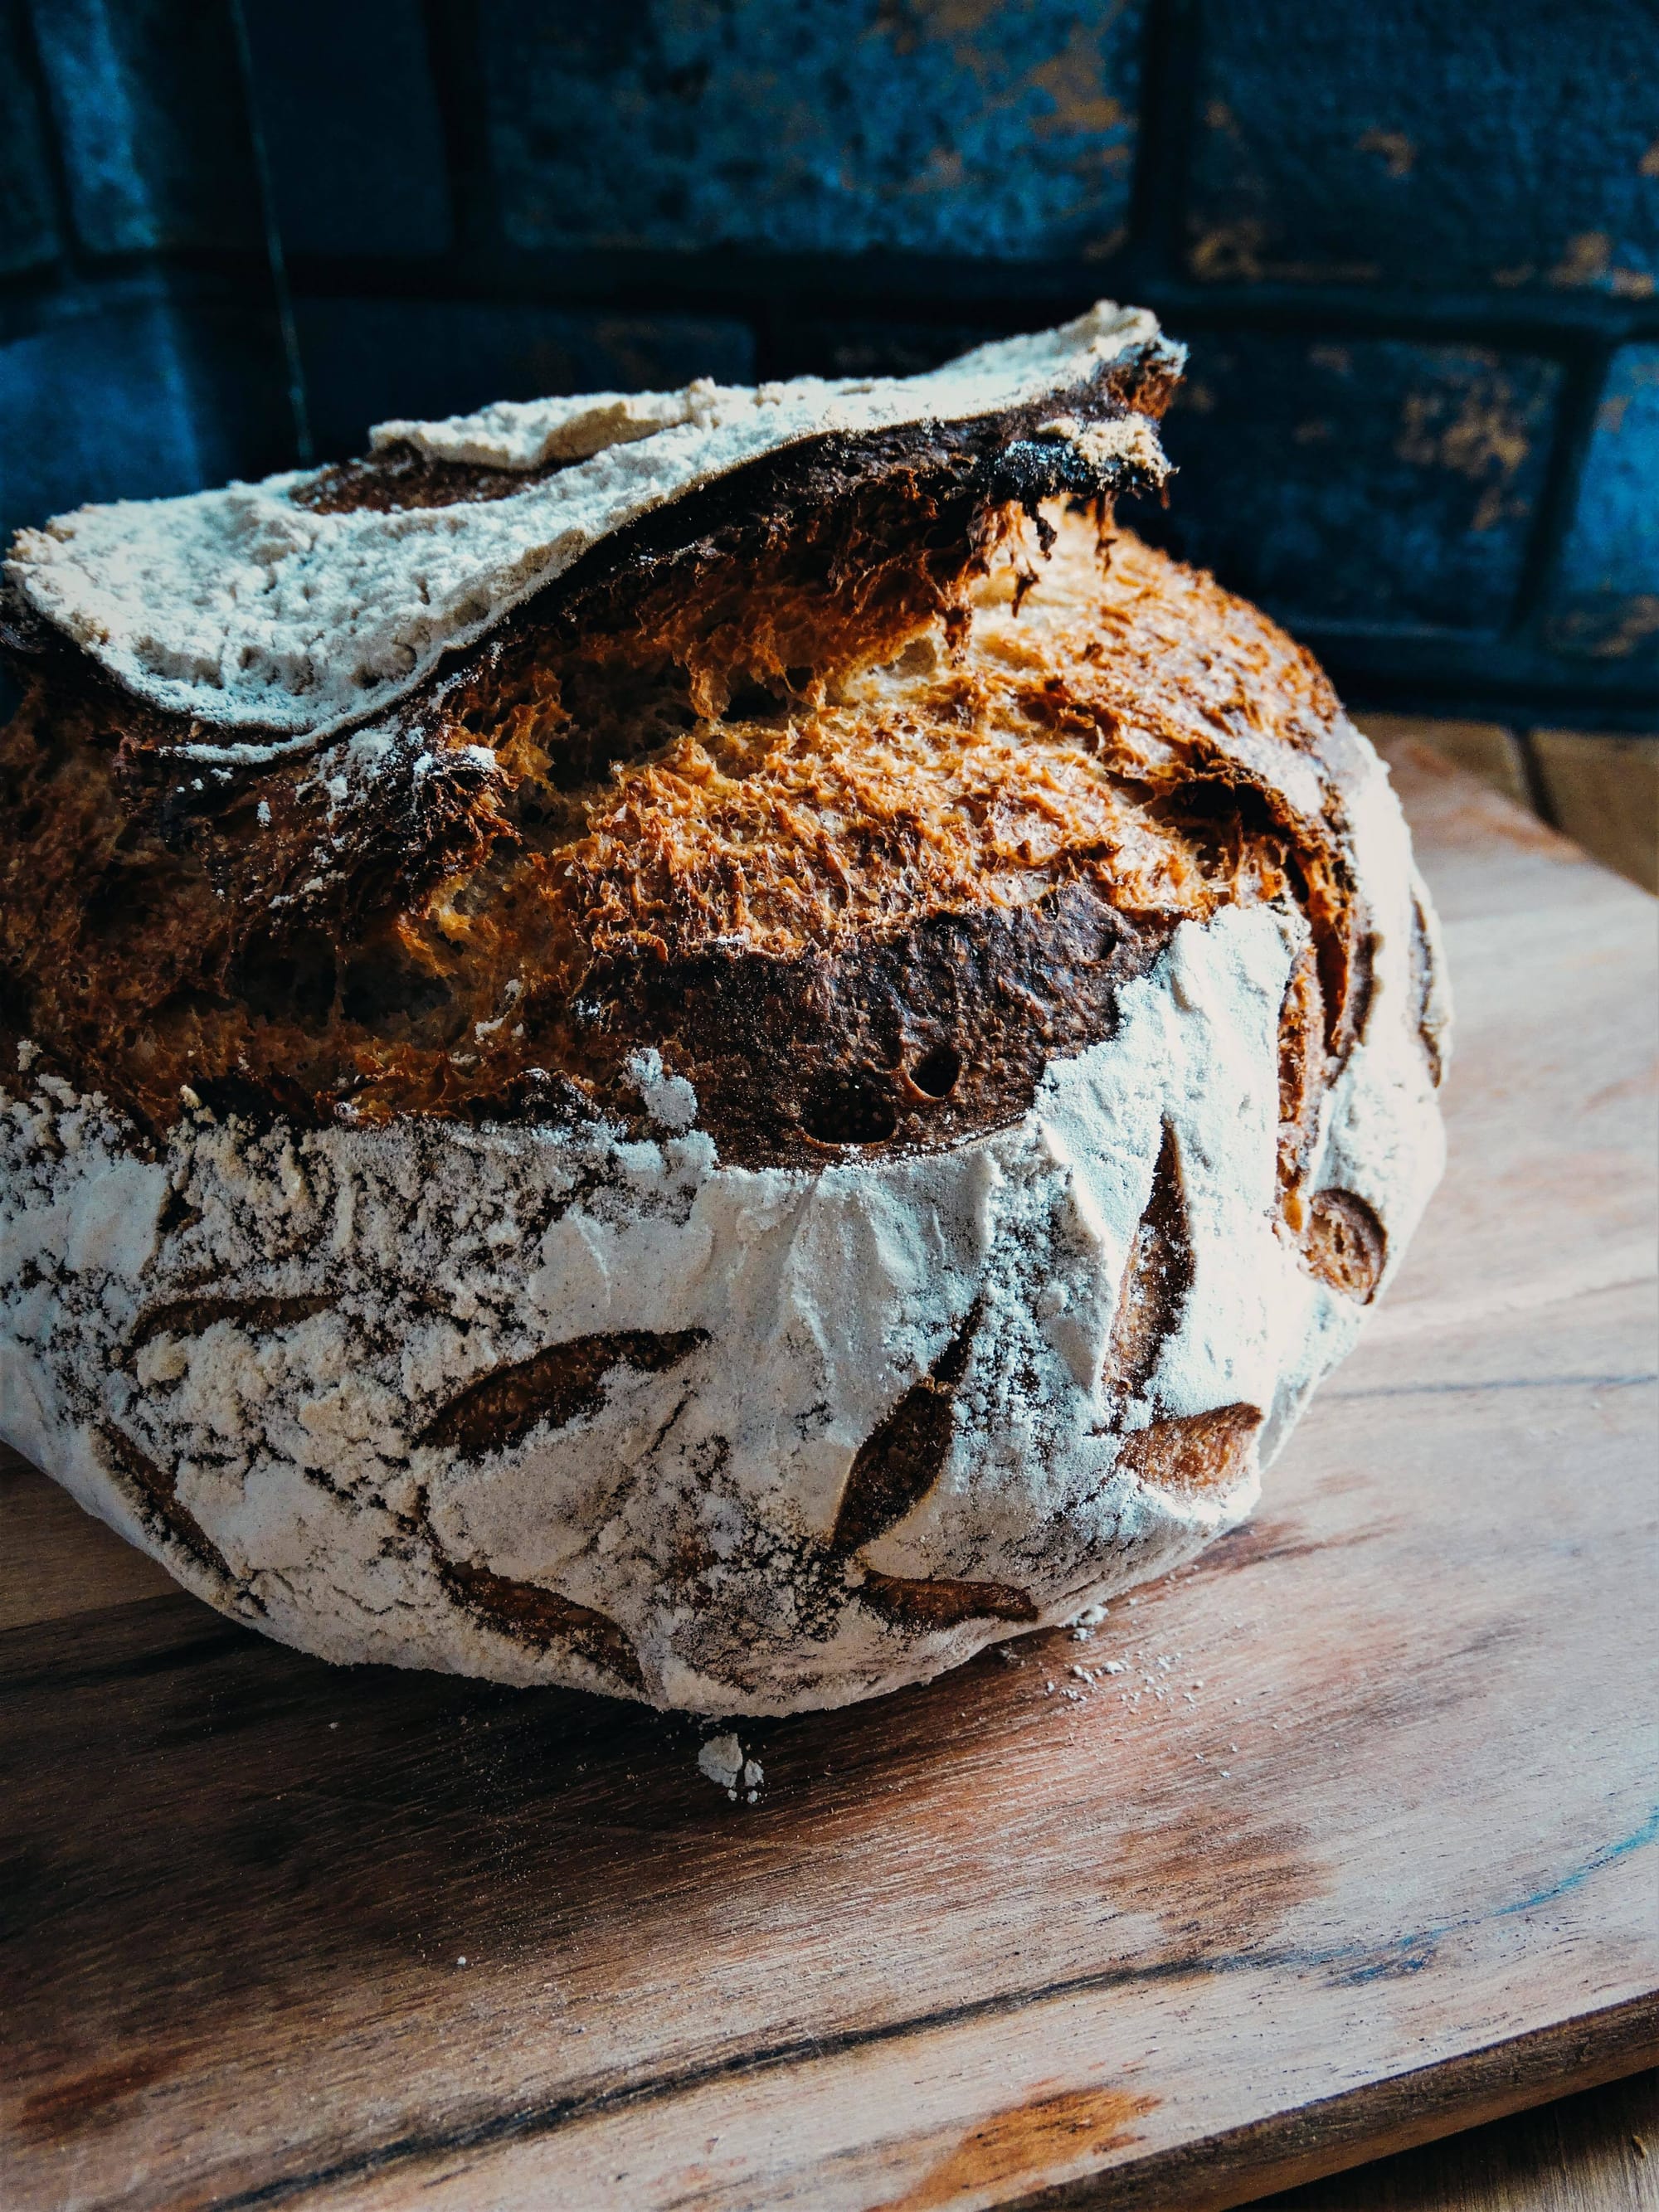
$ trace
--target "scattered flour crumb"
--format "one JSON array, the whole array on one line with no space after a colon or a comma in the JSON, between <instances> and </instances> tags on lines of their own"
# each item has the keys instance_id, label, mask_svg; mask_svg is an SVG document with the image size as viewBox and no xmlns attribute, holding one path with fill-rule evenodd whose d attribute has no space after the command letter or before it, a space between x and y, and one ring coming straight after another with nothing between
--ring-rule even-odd
<instances>
[{"instance_id":1,"label":"scattered flour crumb","mask_svg":"<svg viewBox=\"0 0 1659 2212\"><path fill-rule=\"evenodd\" d=\"M697 1766L706 1777L719 1786L729 1788L734 1786L744 1770L744 1756L738 1738L732 1732L708 1738L700 1747L697 1756Z\"/></svg>"},{"instance_id":2,"label":"scattered flour crumb","mask_svg":"<svg viewBox=\"0 0 1659 2212\"><path fill-rule=\"evenodd\" d=\"M735 1802L741 1789L747 1802L755 1803L764 1779L763 1769L758 1759L745 1756L737 1735L728 1732L708 1739L701 1746L697 1756L698 1769L712 1782L726 1790L728 1797Z\"/></svg>"},{"instance_id":3,"label":"scattered flour crumb","mask_svg":"<svg viewBox=\"0 0 1659 2212\"><path fill-rule=\"evenodd\" d=\"M694 1087L682 1077L665 1074L660 1052L653 1048L635 1053L628 1063L628 1072L639 1091L647 1111L653 1120L675 1132L689 1128L696 1120L697 1103Z\"/></svg>"}]
</instances>

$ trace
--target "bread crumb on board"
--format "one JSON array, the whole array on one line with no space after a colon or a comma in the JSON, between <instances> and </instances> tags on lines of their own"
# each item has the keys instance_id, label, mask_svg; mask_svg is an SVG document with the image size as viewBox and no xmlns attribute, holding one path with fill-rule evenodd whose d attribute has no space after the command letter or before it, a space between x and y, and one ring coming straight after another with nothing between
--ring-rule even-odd
<instances>
[{"instance_id":1,"label":"bread crumb on board","mask_svg":"<svg viewBox=\"0 0 1659 2212\"><path fill-rule=\"evenodd\" d=\"M740 1791L748 1803L756 1802L765 1777L760 1761L745 1755L737 1734L729 1731L706 1740L696 1754L698 1769L711 1781L726 1790L730 1801L736 1802Z\"/></svg>"}]
</instances>

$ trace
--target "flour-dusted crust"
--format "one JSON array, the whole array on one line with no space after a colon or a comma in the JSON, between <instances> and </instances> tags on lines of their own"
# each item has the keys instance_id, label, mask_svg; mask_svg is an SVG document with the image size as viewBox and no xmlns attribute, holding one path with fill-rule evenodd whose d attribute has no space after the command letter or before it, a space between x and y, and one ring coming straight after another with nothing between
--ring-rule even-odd
<instances>
[{"instance_id":1,"label":"flour-dusted crust","mask_svg":"<svg viewBox=\"0 0 1659 2212\"><path fill-rule=\"evenodd\" d=\"M1385 773L1306 657L1257 612L1115 529L1109 494L1163 477L1153 426L1177 362L1147 318L1109 309L910 383L554 402L382 431L365 462L190 501L85 513L23 541L13 567L12 641L31 688L0 749L0 1432L221 1609L330 1658L423 1664L731 1713L842 1703L917 1680L1179 1562L1250 1510L1261 1471L1395 1269L1438 1172L1445 1006L1431 921ZM290 514L314 623L234 550Z\"/></svg>"},{"instance_id":2,"label":"flour-dusted crust","mask_svg":"<svg viewBox=\"0 0 1659 2212\"><path fill-rule=\"evenodd\" d=\"M406 696L449 653L484 634L506 611L561 579L631 524L799 445L926 437L942 425L992 424L1004 452L1035 431L1082 483L1161 479L1164 465L1146 416L1116 402L1119 389L1179 368L1150 314L1104 304L1062 329L984 346L933 374L906 380L802 380L748 389L699 382L676 394L612 395L499 405L438 424L382 424L372 438L381 467L282 477L165 501L90 506L17 537L5 573L18 601L52 624L140 701L241 732L323 735L364 720ZM423 463L416 498L405 501L410 462ZM1033 411L1068 422L1070 436L1050 433Z\"/></svg>"}]
</instances>

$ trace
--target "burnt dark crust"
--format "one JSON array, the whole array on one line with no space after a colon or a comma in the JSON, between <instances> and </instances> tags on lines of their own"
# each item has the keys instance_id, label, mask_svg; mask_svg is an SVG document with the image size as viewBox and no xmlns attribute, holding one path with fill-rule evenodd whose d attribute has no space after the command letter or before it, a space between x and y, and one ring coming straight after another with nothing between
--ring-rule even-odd
<instances>
[{"instance_id":1,"label":"burnt dark crust","mask_svg":"<svg viewBox=\"0 0 1659 2212\"><path fill-rule=\"evenodd\" d=\"M42 1044L82 1088L102 1088L157 1139L177 1113L180 1075L210 1111L313 1126L357 1110L356 1037L394 1070L416 1046L424 1074L402 1093L415 1110L483 1121L609 1121L641 1134L651 1127L629 1064L652 1048L696 1091L700 1121L732 1164L817 1168L852 1149L935 1149L1016 1120L1030 1108L1047 1066L1112 1035L1121 987L1149 969L1188 906L1142 907L1089 854L1028 903L1001 903L988 884L975 903L873 927L867 917L787 957L744 939L674 945L635 930L611 949L590 933L556 957L526 943L530 981L514 1008L516 1045L499 1073L471 1065L469 1021L420 1039L422 991L441 991L401 953L392 921L419 896L426 869L472 871L489 899L488 856L529 833L508 823L507 769L464 722L410 774L416 733L399 733L394 769L370 787L376 804L334 809L329 868L319 866L324 781L281 763L254 782L204 763L184 808L161 755L137 743L117 700L76 713L44 690L0 746L0 805L24 834L15 851L45 902L45 923L15 928L0 971L0 1019ZM1224 896L1253 849L1273 853L1313 926L1316 949L1284 1023L1285 1185L1298 1182L1317 1097L1364 1018L1367 939L1334 825L1299 823L1226 759L1218 736L1186 741L1194 757L1155 805ZM590 726L578 728L547 772L581 787L605 767ZM160 1024L171 1037L172 1077L147 1072L137 1041ZM278 1024L260 1065L242 1060L247 1022ZM41 841L37 828L57 807L81 842ZM1085 735L1090 750L1120 746L1115 710ZM1038 688L1035 705L1067 721L1066 693ZM512 674L508 646L491 642L495 679ZM588 630L580 641L603 668L609 647ZM660 609L710 603L664 593ZM615 646L630 682L638 655ZM791 584L789 604L818 598Z\"/></svg>"},{"instance_id":2,"label":"burnt dark crust","mask_svg":"<svg viewBox=\"0 0 1659 2212\"><path fill-rule=\"evenodd\" d=\"M1083 422L1104 421L1137 413L1161 418L1180 376L1184 350L1160 337L1113 359L1090 378L1016 409L959 422L904 426L887 433L819 434L716 479L642 520L679 518L647 533L659 544L686 541L788 498L787 481L830 467L866 477L880 467L882 453L900 460L945 441L973 446L985 467L1010 487L1006 491L987 483L992 499L1022 495L1027 478L1039 498L1062 489L1093 493L1105 488L1081 455L1056 463L1053 439L1038 439L1043 426L1068 413ZM434 458L408 441L394 441L370 454L324 468L290 495L295 504L325 514L362 510L396 512L512 497L578 465L578 458L554 458L533 469L514 470ZM1055 465L1070 469L1073 482L1050 481ZM1028 441L1042 448L1039 454L1022 450Z\"/></svg>"},{"instance_id":3,"label":"burnt dark crust","mask_svg":"<svg viewBox=\"0 0 1659 2212\"><path fill-rule=\"evenodd\" d=\"M937 535L953 548L972 538L977 519L1011 503L1034 514L1040 502L1060 495L1093 498L1161 491L1163 479L1128 457L1091 460L1064 434L1042 435L1043 426L1069 417L1087 425L1164 414L1178 380L1181 354L1162 340L1087 384L1006 413L967 421L908 426L871 434L824 434L760 459L639 518L601 541L562 576L507 620L580 623L591 619L590 601L625 574L658 572L665 562L702 568L717 556L747 558L799 529L801 519L873 495L895 500L902 510L924 501L938 509Z\"/></svg>"},{"instance_id":4,"label":"burnt dark crust","mask_svg":"<svg viewBox=\"0 0 1659 2212\"><path fill-rule=\"evenodd\" d=\"M201 957L180 966L179 988L238 992L244 966L277 975L319 935L343 948L453 874L477 868L509 825L509 775L471 736L473 712L537 653L580 652L592 665L595 689L629 684L649 699L621 738L581 712L561 739L551 773L568 790L603 776L617 754L723 709L743 688L781 702L817 692L839 665L877 660L932 620L958 638L969 626L968 596L1010 514L1062 490L1098 497L1153 483L1138 464L1087 461L1066 439L1037 434L1061 416L1091 423L1163 411L1179 372L1181 350L1159 339L1071 391L995 416L854 436L826 433L737 469L620 529L374 720L392 750L380 773L332 790L343 738L319 746L253 728L219 728L135 701L10 589L0 595L0 647L44 706L46 724L80 730L112 754L111 779L135 841L154 859L125 872L122 896L134 933L145 932L173 861L211 894ZM441 504L521 489L537 478L429 462L406 448L319 475L312 487L327 507ZM0 773L0 806L28 834L28 799L9 796ZM282 1082L266 1086L286 1111L301 1106Z\"/></svg>"},{"instance_id":5,"label":"burnt dark crust","mask_svg":"<svg viewBox=\"0 0 1659 2212\"><path fill-rule=\"evenodd\" d=\"M1173 921L1120 915L1092 884L1077 881L1021 909L929 915L909 926L787 961L732 947L665 963L642 959L604 963L588 975L579 1001L528 1011L545 1057L567 1073L564 1083L521 1079L507 1096L477 1102L482 1119L562 1118L573 1109L573 1073L586 1100L629 1121L637 1114L628 1065L637 1052L654 1048L696 1091L699 1119L730 1164L816 1168L860 1149L934 1150L1016 1121L1030 1109L1048 1066L1112 1036L1121 986L1149 969L1173 932Z\"/></svg>"}]
</instances>

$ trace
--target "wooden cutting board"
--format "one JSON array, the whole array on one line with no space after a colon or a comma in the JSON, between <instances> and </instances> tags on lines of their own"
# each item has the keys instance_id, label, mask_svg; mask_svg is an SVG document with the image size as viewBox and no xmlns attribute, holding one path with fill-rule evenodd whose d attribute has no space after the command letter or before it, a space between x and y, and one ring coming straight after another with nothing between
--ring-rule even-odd
<instances>
[{"instance_id":1,"label":"wooden cutting board","mask_svg":"<svg viewBox=\"0 0 1659 2212\"><path fill-rule=\"evenodd\" d=\"M1650 2062L1659 2051L1655 1759L1655 905L1495 798L1406 748L1398 772L1449 936L1460 1011L1449 1176L1398 1286L1273 1471L1257 1520L1188 1569L1114 1607L1090 1643L1053 1633L876 1706L744 1729L767 1774L760 1802L733 1805L697 1771L694 1725L583 1697L320 1664L221 1621L14 1461L0 1492L5 2069L0 2200L7 2207L629 2208L1223 2205Z\"/></svg>"}]
</instances>

